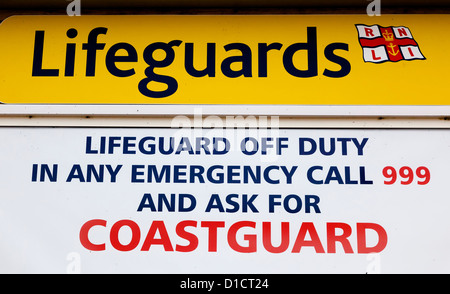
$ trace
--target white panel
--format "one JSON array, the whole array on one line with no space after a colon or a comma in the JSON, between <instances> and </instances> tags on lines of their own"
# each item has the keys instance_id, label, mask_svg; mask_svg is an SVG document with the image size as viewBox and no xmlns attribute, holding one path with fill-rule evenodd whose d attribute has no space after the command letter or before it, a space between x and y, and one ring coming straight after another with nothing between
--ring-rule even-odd
<instances>
[{"instance_id":1,"label":"white panel","mask_svg":"<svg viewBox=\"0 0 450 294\"><path fill-rule=\"evenodd\" d=\"M0 167L0 273L62 273L66 272L99 273L366 273L374 270L386 273L448 273L450 239L447 233L450 229L448 186L448 155L450 151L450 132L446 130L376 130L286 129L263 130L247 129L89 128L4 128L0 129L0 151L2 155ZM151 211L148 199L142 203L145 193L153 196L157 210L157 194L188 194L183 206L187 211L180 211L180 202L175 202L174 211ZM172 137L175 143L174 151L166 155L157 150L151 155L153 138L167 141ZM95 251L79 238L84 224L97 219L105 221L106 225L96 225L81 237L96 245L105 245L105 250ZM272 245L277 248L284 239L288 245L275 254L263 241L263 223L270 223L272 231ZM165 239L162 222L167 230L166 248L155 240L147 250L145 243L150 227L160 225L154 239ZM392 172L391 165L397 174L396 183L389 185L384 183ZM217 236L208 230L206 221L218 225ZM283 222L290 224L288 232L281 239L281 226ZM149 176L149 167L159 172L160 180ZM304 238L306 242L299 252L296 243ZM128 252L118 250L115 236ZM367 254L363 244L379 252ZM122 223L133 226L134 232L127 225L115 233ZM88 166L100 174L87 174ZM305 238L299 232L301 227L308 232ZM224 211L220 207L215 195L219 195ZM388 244L382 245L384 231ZM347 231L349 238L338 237ZM247 196L247 205L242 205L243 198ZM147 208L138 211L141 203ZM194 198L196 206L189 209ZM224 140L230 148L224 150ZM132 239L137 242L127 248ZM315 248L309 241L315 239ZM366 223L370 228L361 230ZM248 148L243 151L243 141ZM250 253L238 252L252 249Z\"/></svg>"}]
</instances>

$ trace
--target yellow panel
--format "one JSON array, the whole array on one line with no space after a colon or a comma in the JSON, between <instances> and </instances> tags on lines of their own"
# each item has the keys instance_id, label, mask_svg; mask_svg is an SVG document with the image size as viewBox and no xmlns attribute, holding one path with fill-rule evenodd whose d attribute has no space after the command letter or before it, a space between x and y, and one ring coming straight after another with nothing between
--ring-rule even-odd
<instances>
[{"instance_id":1,"label":"yellow panel","mask_svg":"<svg viewBox=\"0 0 450 294\"><path fill-rule=\"evenodd\" d=\"M0 101L7 103L170 104L267 104L332 105L449 105L449 76L450 60L448 56L450 45L447 30L450 26L450 15L384 15L380 17L357 16L271 15L196 16L190 15L146 16L15 16L7 19L0 26ZM379 63L365 62L356 24L385 27L406 27L411 33L425 59L418 59ZM205 69L209 57L209 70L197 75L186 69L186 63L193 58L194 67L198 70ZM369 47L369 57L380 58L378 51L372 53ZM386 48L394 53L401 51L399 47ZM317 51L317 75L313 70ZM195 52L191 58L190 47Z\"/></svg>"}]
</instances>

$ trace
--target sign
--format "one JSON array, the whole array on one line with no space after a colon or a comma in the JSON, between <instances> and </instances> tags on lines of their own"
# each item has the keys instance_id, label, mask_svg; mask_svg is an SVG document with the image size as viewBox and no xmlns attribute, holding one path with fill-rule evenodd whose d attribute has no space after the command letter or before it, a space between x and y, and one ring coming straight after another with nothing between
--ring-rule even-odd
<instances>
[{"instance_id":1,"label":"sign","mask_svg":"<svg viewBox=\"0 0 450 294\"><path fill-rule=\"evenodd\" d=\"M447 175L450 134L445 130L407 130L209 129L7 128L0 128L2 161L0 166L0 233L2 237L0 273L20 272L143 273L307 273L448 273L450 236L446 233L450 230L449 199L446 192L448 183Z\"/></svg>"},{"instance_id":2,"label":"sign","mask_svg":"<svg viewBox=\"0 0 450 294\"><path fill-rule=\"evenodd\" d=\"M15 16L7 19L0 25L0 101L6 103L43 104L242 104L329 105L448 105L448 75L446 71L450 64L445 48L450 48L450 40L446 37L450 19L449 15L383 15L375 19L364 15L279 15L239 15L227 16L159 15L134 16Z\"/></svg>"}]
</instances>

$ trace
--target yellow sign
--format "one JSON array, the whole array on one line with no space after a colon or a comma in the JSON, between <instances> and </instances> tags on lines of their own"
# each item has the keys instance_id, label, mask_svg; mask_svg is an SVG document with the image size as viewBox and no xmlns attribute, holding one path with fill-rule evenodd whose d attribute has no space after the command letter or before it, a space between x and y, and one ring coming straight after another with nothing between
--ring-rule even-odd
<instances>
[{"instance_id":1,"label":"yellow sign","mask_svg":"<svg viewBox=\"0 0 450 294\"><path fill-rule=\"evenodd\" d=\"M6 19L0 26L0 101L5 103L102 104L273 104L310 105L450 105L450 77L447 71L450 67L450 41L447 30L450 26L450 15L386 15L378 17L347 15L334 16L320 15L241 15L225 16L161 15L135 16L16 16Z\"/></svg>"}]
</instances>

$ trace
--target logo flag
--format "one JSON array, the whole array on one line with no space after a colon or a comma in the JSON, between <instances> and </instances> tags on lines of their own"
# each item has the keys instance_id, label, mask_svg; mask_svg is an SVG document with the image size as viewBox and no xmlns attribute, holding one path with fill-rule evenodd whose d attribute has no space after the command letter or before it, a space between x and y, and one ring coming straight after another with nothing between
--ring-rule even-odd
<instances>
[{"instance_id":1,"label":"logo flag","mask_svg":"<svg viewBox=\"0 0 450 294\"><path fill-rule=\"evenodd\" d=\"M370 26L358 24L356 27L358 32L360 45L362 46L363 52L363 57L365 62L381 63L387 61L396 62L403 60L426 59L421 52L417 43L414 39L409 28L403 26L395 27L382 27L378 25L374 25Z\"/></svg>"}]
</instances>

